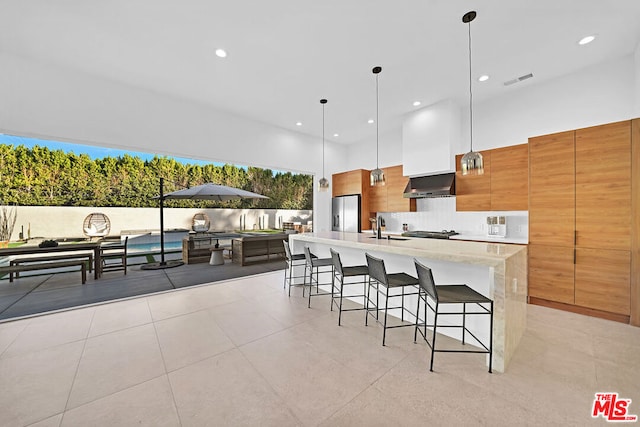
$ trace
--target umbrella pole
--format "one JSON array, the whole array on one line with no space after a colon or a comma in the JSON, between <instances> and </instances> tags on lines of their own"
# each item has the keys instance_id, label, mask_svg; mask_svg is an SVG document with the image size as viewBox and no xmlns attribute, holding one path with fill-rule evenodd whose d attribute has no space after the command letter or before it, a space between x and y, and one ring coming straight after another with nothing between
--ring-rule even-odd
<instances>
[{"instance_id":1,"label":"umbrella pole","mask_svg":"<svg viewBox=\"0 0 640 427\"><path fill-rule=\"evenodd\" d=\"M164 195L164 178L160 177L160 195L159 199L160 203L160 233L161 255L161 260L158 264L158 262L149 263L141 265L141 269L146 270L150 270L171 268L183 265L185 263L181 260L171 260L167 262L165 259L164 234L164 212L163 214L165 196Z\"/></svg>"},{"instance_id":2,"label":"umbrella pole","mask_svg":"<svg viewBox=\"0 0 640 427\"><path fill-rule=\"evenodd\" d=\"M161 260L160 265L166 265L165 257L164 236L164 218L163 214L164 202L164 196L163 192L164 182L164 178L160 176L160 232L161 254Z\"/></svg>"}]
</instances>

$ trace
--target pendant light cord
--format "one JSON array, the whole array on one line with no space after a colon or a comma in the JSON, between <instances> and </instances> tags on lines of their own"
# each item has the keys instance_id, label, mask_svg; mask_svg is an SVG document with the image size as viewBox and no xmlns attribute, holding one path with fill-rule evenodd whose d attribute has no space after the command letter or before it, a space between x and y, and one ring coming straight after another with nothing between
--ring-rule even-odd
<instances>
[{"instance_id":1,"label":"pendant light cord","mask_svg":"<svg viewBox=\"0 0 640 427\"><path fill-rule=\"evenodd\" d=\"M377 72L376 77L376 169L379 169L379 125L378 121L379 115L379 105L378 82L378 78L379 74Z\"/></svg>"},{"instance_id":2,"label":"pendant light cord","mask_svg":"<svg viewBox=\"0 0 640 427\"><path fill-rule=\"evenodd\" d=\"M468 51L469 57L469 89L470 101L469 105L470 113L470 140L471 152L473 152L473 110L472 103L473 105L472 82L472 64L471 35L471 22L469 22L468 25L469 53Z\"/></svg>"},{"instance_id":3,"label":"pendant light cord","mask_svg":"<svg viewBox=\"0 0 640 427\"><path fill-rule=\"evenodd\" d=\"M325 105L326 104L322 103L322 132L323 148L322 155L323 163L322 170L323 168L323 173L322 175L324 179L325 175Z\"/></svg>"}]
</instances>

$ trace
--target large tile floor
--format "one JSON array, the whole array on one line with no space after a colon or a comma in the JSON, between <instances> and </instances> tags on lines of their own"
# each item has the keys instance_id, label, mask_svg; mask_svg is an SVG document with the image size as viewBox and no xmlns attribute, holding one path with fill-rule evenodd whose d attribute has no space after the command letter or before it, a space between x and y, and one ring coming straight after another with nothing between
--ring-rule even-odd
<instances>
[{"instance_id":1,"label":"large tile floor","mask_svg":"<svg viewBox=\"0 0 640 427\"><path fill-rule=\"evenodd\" d=\"M640 328L530 305L527 331L506 373L487 374L483 355L437 354L434 373L429 373L426 343L414 344L410 328L392 330L387 337L387 347L381 347L381 327L374 323L365 328L363 311L343 314L343 326L337 327L337 312L330 312L327 297L316 297L310 310L297 288L290 299L282 288L282 271L198 286L0 324L0 426L121 426L316 425L375 426L398 425L605 425L603 418L592 419L590 414L595 392L616 392L632 401L629 412L640 415Z\"/></svg>"}]
</instances>

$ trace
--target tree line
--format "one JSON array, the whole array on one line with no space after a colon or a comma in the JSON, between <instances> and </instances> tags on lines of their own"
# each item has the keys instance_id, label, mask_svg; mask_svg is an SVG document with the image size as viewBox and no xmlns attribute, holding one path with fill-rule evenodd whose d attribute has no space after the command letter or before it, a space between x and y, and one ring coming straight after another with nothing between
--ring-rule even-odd
<instances>
[{"instance_id":1,"label":"tree line","mask_svg":"<svg viewBox=\"0 0 640 427\"><path fill-rule=\"evenodd\" d=\"M0 204L13 204L27 206L84 206L107 207L158 207L159 178L164 177L164 194L205 183L214 183L238 188L264 195L270 199L253 199L218 202L194 200L173 200L165 202L167 207L197 207L295 209L312 210L313 178L309 175L285 173L254 167L244 168L228 164L221 166L213 165L183 164L170 157L155 156L150 160L143 160L137 156L128 155L91 159L88 155L49 149L41 146L28 147L0 144Z\"/></svg>"}]
</instances>

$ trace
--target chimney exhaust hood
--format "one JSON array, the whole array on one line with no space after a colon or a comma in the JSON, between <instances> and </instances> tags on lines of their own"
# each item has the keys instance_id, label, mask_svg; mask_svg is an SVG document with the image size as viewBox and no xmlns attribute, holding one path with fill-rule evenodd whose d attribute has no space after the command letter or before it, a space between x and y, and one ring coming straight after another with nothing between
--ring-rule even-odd
<instances>
[{"instance_id":1,"label":"chimney exhaust hood","mask_svg":"<svg viewBox=\"0 0 640 427\"><path fill-rule=\"evenodd\" d=\"M425 198L446 197L455 196L455 173L445 173L443 174L417 177L411 178L404 191L403 197L408 198Z\"/></svg>"}]
</instances>

